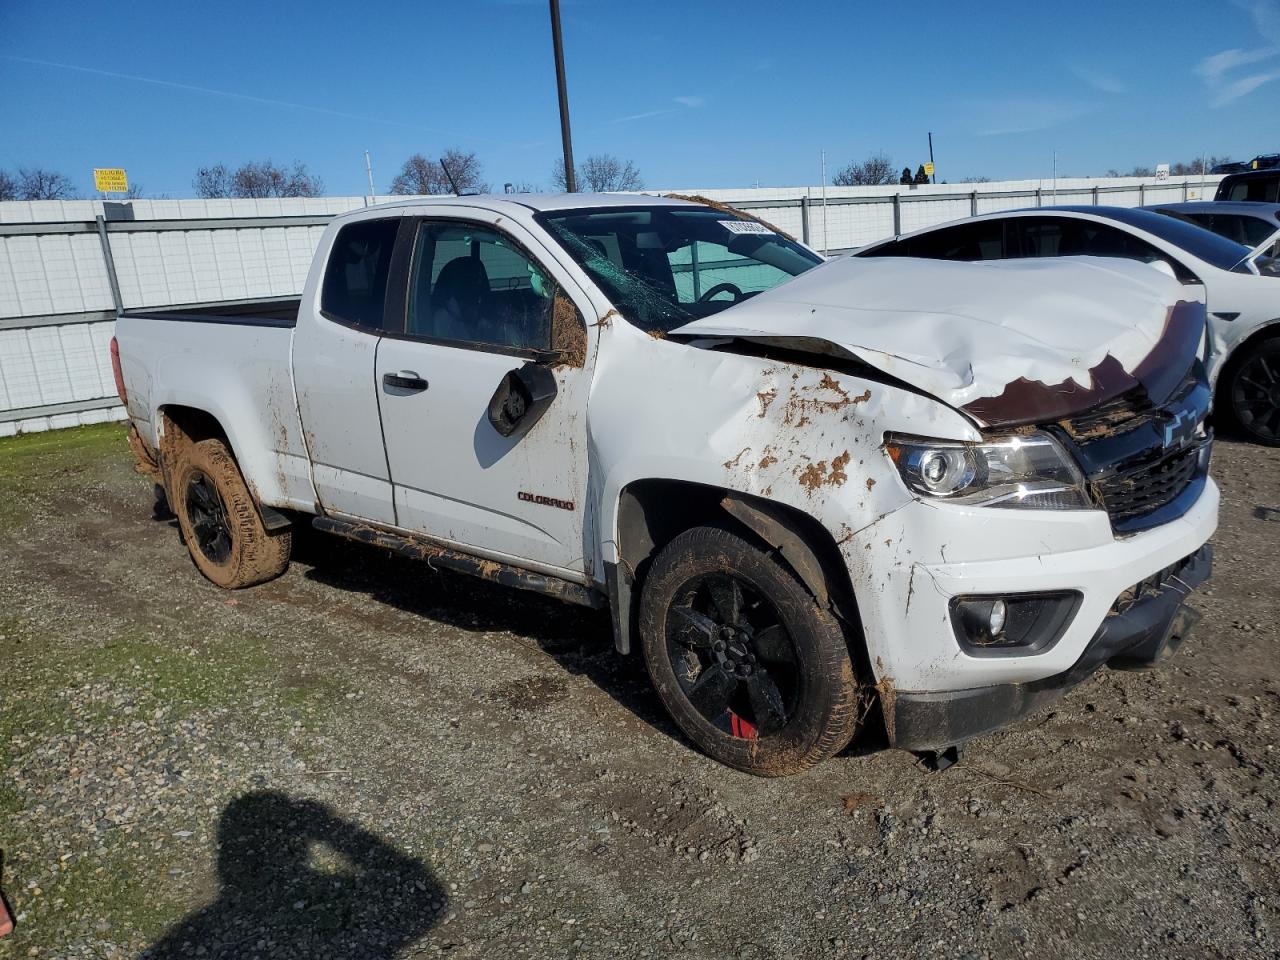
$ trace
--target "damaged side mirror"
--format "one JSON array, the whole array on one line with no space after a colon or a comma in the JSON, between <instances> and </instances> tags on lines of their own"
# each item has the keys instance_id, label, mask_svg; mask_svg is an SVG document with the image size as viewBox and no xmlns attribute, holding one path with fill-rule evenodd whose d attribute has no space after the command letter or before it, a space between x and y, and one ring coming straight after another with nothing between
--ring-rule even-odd
<instances>
[{"instance_id":1,"label":"damaged side mirror","mask_svg":"<svg viewBox=\"0 0 1280 960\"><path fill-rule=\"evenodd\" d=\"M557 380L552 370L544 364L531 361L504 375L488 405L488 420L503 438L525 433L534 426L550 406L558 392Z\"/></svg>"}]
</instances>

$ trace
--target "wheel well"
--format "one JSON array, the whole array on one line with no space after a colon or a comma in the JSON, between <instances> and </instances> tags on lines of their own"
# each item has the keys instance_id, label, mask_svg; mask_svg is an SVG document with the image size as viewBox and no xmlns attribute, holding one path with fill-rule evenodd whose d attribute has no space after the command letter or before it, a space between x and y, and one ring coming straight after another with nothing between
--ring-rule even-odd
<instances>
[{"instance_id":1,"label":"wheel well","mask_svg":"<svg viewBox=\"0 0 1280 960\"><path fill-rule=\"evenodd\" d=\"M163 420L163 427L160 439L160 466L168 487L169 472L179 448L185 443L194 443L208 439L222 439L230 447L226 432L214 416L200 409L181 405L166 405L159 410Z\"/></svg>"},{"instance_id":2,"label":"wheel well","mask_svg":"<svg viewBox=\"0 0 1280 960\"><path fill-rule=\"evenodd\" d=\"M1280 338L1280 317L1256 330L1232 349L1222 366L1215 388L1215 405L1219 405L1222 401L1223 392L1228 388L1229 375L1240 360L1246 356L1247 352L1261 342L1266 340Z\"/></svg>"},{"instance_id":3,"label":"wheel well","mask_svg":"<svg viewBox=\"0 0 1280 960\"><path fill-rule=\"evenodd\" d=\"M610 591L615 623L615 639L620 652L629 652L638 621L639 593L652 560L663 547L684 531L697 526L721 526L774 553L794 572L819 602L830 607L845 625L855 663L862 676L870 676L854 592L843 558L832 534L815 518L794 508L770 500L712 486L675 480L649 479L631 483L621 492L617 520L618 569L611 576Z\"/></svg>"},{"instance_id":4,"label":"wheel well","mask_svg":"<svg viewBox=\"0 0 1280 960\"><path fill-rule=\"evenodd\" d=\"M170 483L170 468L175 461L177 451L185 443L195 443L210 439L217 439L223 442L239 467L239 462L229 437L216 417L201 409L180 405L166 405L159 412L163 419L163 431L160 439L159 464L164 481L163 485L171 505L174 501ZM292 526L294 518L291 512L278 510L261 502L255 487L246 481L247 486L267 530L273 532Z\"/></svg>"}]
</instances>

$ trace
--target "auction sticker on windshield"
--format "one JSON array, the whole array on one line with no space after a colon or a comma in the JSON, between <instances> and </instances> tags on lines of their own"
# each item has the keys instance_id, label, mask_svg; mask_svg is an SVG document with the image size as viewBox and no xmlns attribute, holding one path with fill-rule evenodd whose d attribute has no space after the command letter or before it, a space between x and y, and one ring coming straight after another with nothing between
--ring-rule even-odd
<instances>
[{"instance_id":1,"label":"auction sticker on windshield","mask_svg":"<svg viewBox=\"0 0 1280 960\"><path fill-rule=\"evenodd\" d=\"M731 220L717 221L733 234L755 234L772 235L776 232L764 224L753 221Z\"/></svg>"}]
</instances>

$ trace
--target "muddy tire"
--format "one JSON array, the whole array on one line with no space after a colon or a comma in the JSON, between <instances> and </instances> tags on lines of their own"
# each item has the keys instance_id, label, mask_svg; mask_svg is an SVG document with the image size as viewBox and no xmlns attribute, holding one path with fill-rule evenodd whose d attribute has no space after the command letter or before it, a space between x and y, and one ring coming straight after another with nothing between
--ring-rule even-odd
<instances>
[{"instance_id":1,"label":"muddy tire","mask_svg":"<svg viewBox=\"0 0 1280 960\"><path fill-rule=\"evenodd\" d=\"M268 532L234 459L226 445L219 439L207 439L182 445L169 478L169 503L177 516L182 535L196 566L207 579L222 588L237 589L262 583L278 576L287 568L291 549L290 531Z\"/></svg>"},{"instance_id":2,"label":"muddy tire","mask_svg":"<svg viewBox=\"0 0 1280 960\"><path fill-rule=\"evenodd\" d=\"M1253 442L1269 446L1280 446L1280 335L1272 335L1248 344L1232 355L1222 373L1217 406L1232 427Z\"/></svg>"},{"instance_id":3,"label":"muddy tire","mask_svg":"<svg viewBox=\"0 0 1280 960\"><path fill-rule=\"evenodd\" d=\"M838 622L774 555L723 529L703 527L682 533L659 553L646 577L641 600L640 635L648 671L660 698L681 730L712 758L747 773L771 777L798 773L843 749L857 732L864 710L846 639Z\"/></svg>"}]
</instances>

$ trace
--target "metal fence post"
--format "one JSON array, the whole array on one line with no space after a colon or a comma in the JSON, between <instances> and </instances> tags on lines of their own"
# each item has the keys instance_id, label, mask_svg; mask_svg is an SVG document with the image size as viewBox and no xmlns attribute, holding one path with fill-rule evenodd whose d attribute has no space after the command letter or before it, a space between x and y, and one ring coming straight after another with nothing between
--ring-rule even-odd
<instances>
[{"instance_id":1,"label":"metal fence post","mask_svg":"<svg viewBox=\"0 0 1280 960\"><path fill-rule=\"evenodd\" d=\"M1096 206L1099 205L1099 191L1097 185L1094 185L1091 190L1092 198L1092 205Z\"/></svg>"},{"instance_id":2,"label":"metal fence post","mask_svg":"<svg viewBox=\"0 0 1280 960\"><path fill-rule=\"evenodd\" d=\"M801 215L802 241L806 246L810 245L810 203L809 198L807 195L800 198L801 208Z\"/></svg>"},{"instance_id":3,"label":"metal fence post","mask_svg":"<svg viewBox=\"0 0 1280 960\"><path fill-rule=\"evenodd\" d=\"M902 232L901 223L901 197L900 193L895 192L892 197L893 205L893 231L895 236L899 236Z\"/></svg>"},{"instance_id":4,"label":"metal fence post","mask_svg":"<svg viewBox=\"0 0 1280 960\"><path fill-rule=\"evenodd\" d=\"M1035 191L1036 205L1038 207L1042 206L1042 192L1040 187L1037 187Z\"/></svg>"},{"instance_id":5,"label":"metal fence post","mask_svg":"<svg viewBox=\"0 0 1280 960\"><path fill-rule=\"evenodd\" d=\"M1188 200L1188 182L1185 178L1182 183L1182 187L1183 199L1184 202Z\"/></svg>"},{"instance_id":6,"label":"metal fence post","mask_svg":"<svg viewBox=\"0 0 1280 960\"><path fill-rule=\"evenodd\" d=\"M1138 184L1139 202L1139 206L1145 205L1145 184Z\"/></svg>"},{"instance_id":7,"label":"metal fence post","mask_svg":"<svg viewBox=\"0 0 1280 960\"><path fill-rule=\"evenodd\" d=\"M976 216L978 212L977 190L976 189L970 192L970 216Z\"/></svg>"},{"instance_id":8,"label":"metal fence post","mask_svg":"<svg viewBox=\"0 0 1280 960\"><path fill-rule=\"evenodd\" d=\"M96 219L98 233L102 250L104 264L108 279L117 316L122 314L124 307L104 216L99 214Z\"/></svg>"}]
</instances>

